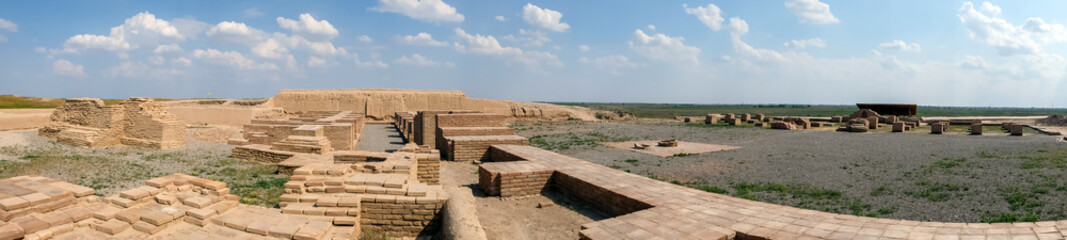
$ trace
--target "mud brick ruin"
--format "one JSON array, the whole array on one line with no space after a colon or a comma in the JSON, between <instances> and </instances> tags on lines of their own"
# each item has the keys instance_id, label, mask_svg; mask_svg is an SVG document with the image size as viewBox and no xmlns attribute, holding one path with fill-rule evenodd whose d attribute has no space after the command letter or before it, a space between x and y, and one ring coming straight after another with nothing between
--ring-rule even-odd
<instances>
[{"instance_id":1,"label":"mud brick ruin","mask_svg":"<svg viewBox=\"0 0 1067 240\"><path fill-rule=\"evenodd\" d=\"M301 113L288 119L277 120L269 119L256 119L250 124L244 126L243 137L228 140L229 144L238 146L233 149L233 157L237 159L271 163L278 163L286 160L298 154L327 154L332 151L353 150L358 140L364 125L363 115L346 111L334 112L321 111Z\"/></svg>"},{"instance_id":2,"label":"mud brick ruin","mask_svg":"<svg viewBox=\"0 0 1067 240\"><path fill-rule=\"evenodd\" d=\"M84 98L67 99L65 103L54 111L51 117L51 122L38 130L39 135L54 139L60 143L91 148L121 145L127 145L163 149L181 147L185 145L185 125L173 115L167 112L165 105L154 101L150 98L133 97L123 101L118 105L108 106L101 99Z\"/></svg>"},{"instance_id":3,"label":"mud brick ruin","mask_svg":"<svg viewBox=\"0 0 1067 240\"><path fill-rule=\"evenodd\" d=\"M238 197L229 193L226 183L179 174L166 176L147 180L146 185L103 198L93 195L92 189L48 178L36 176L22 176L0 180L0 188L4 189L0 204L4 211L0 225L0 239L209 239L254 239L267 237L293 239L322 239L358 237L360 229L352 223L332 217L283 214L280 210L238 204Z\"/></svg>"}]
</instances>

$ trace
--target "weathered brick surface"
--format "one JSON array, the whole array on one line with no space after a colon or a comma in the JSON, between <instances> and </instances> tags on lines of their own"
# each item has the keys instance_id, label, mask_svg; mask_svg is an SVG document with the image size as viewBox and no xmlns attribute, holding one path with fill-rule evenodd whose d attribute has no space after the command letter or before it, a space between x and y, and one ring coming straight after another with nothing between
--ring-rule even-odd
<instances>
[{"instance_id":1,"label":"weathered brick surface","mask_svg":"<svg viewBox=\"0 0 1067 240\"><path fill-rule=\"evenodd\" d=\"M493 147L490 154L494 161L481 164L485 170L501 169L495 165L506 165L510 168L548 168L554 171L547 185L589 202L608 213L617 214L615 217L582 225L580 233L581 239L1065 239L1061 229L1067 229L1067 222L1005 223L946 223L872 218L829 213L753 201L710 193L647 178L529 146L502 145ZM492 178L481 178L480 185L489 184Z\"/></svg>"},{"instance_id":2,"label":"weathered brick surface","mask_svg":"<svg viewBox=\"0 0 1067 240\"><path fill-rule=\"evenodd\" d=\"M503 135L499 136L464 136L446 137L447 147L447 155L451 161L479 161L488 157L488 150L491 145L509 144L512 145L528 145L528 139L520 136L512 135Z\"/></svg>"},{"instance_id":3,"label":"weathered brick surface","mask_svg":"<svg viewBox=\"0 0 1067 240\"><path fill-rule=\"evenodd\" d=\"M181 147L185 145L185 124L180 121L166 110L166 105L154 101L150 98L132 97L115 106L107 106L101 99L83 98L69 99L54 111L49 124L38 130L39 135L55 139L61 143L84 147L106 147L120 144L163 149Z\"/></svg>"}]
</instances>

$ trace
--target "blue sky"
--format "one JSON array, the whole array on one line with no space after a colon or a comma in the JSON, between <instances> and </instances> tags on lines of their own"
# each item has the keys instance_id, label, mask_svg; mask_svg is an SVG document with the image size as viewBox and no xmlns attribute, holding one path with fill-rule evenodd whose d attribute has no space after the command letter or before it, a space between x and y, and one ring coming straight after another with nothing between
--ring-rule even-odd
<instances>
[{"instance_id":1,"label":"blue sky","mask_svg":"<svg viewBox=\"0 0 1067 240\"><path fill-rule=\"evenodd\" d=\"M1057 1L851 1L811 0L757 1L523 1L381 0L361 1L0 1L0 93L32 96L121 98L136 96L184 98L203 97L241 98L270 97L282 89L342 88L392 88L460 90L478 98L553 101L711 103L784 103L849 104L857 102L897 102L927 105L1043 107L1067 107L1067 99L1057 95L1067 89L1066 33L1062 12L1067 2Z\"/></svg>"}]
</instances>

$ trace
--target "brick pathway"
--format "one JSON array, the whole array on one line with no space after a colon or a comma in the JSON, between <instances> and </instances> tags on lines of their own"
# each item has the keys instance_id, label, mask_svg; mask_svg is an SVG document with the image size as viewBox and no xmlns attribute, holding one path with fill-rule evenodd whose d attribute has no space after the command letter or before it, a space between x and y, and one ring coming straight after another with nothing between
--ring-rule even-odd
<instances>
[{"instance_id":1,"label":"brick pathway","mask_svg":"<svg viewBox=\"0 0 1067 240\"><path fill-rule=\"evenodd\" d=\"M497 145L492 147L491 157L495 161L509 161L483 163L480 172L484 171L478 184L484 188L495 188L496 194L511 188L519 189L529 195L531 186L543 188L551 184L565 193L575 196L618 216L608 219L583 225L580 234L583 239L891 239L1063 239L1067 232L1067 221L1014 223L949 223L883 219L836 214L758 202L701 191L623 172L600 165L529 146ZM529 181L539 177L546 169L553 172L550 178L543 182ZM510 181L522 183L508 185Z\"/></svg>"}]
</instances>

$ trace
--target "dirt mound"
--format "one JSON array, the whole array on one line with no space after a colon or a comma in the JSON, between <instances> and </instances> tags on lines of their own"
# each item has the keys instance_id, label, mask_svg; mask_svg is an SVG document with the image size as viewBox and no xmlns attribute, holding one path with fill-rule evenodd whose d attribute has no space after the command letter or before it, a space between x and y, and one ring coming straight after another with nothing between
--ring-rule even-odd
<instances>
[{"instance_id":1,"label":"dirt mound","mask_svg":"<svg viewBox=\"0 0 1067 240\"><path fill-rule=\"evenodd\" d=\"M1067 116L1059 115L1052 115L1044 119L1040 119L1036 121L1039 125L1060 126L1067 126Z\"/></svg>"}]
</instances>

